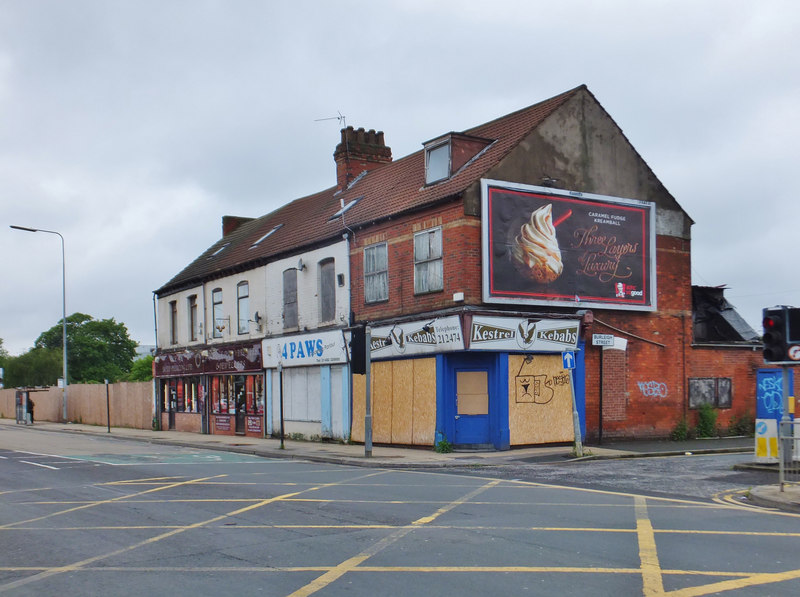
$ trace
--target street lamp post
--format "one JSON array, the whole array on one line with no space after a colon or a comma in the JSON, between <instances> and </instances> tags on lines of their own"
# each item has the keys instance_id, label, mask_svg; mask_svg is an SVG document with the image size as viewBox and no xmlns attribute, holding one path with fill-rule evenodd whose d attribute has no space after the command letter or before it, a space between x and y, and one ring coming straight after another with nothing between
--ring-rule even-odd
<instances>
[{"instance_id":1,"label":"street lamp post","mask_svg":"<svg viewBox=\"0 0 800 597\"><path fill-rule=\"evenodd\" d=\"M62 256L62 322L63 370L62 417L64 421L68 421L67 403L68 405L67 356L67 333L66 310L65 260L65 255L64 238L59 232L55 231L13 225L9 225L13 229L30 232L40 232L58 235L61 240Z\"/></svg>"}]
</instances>

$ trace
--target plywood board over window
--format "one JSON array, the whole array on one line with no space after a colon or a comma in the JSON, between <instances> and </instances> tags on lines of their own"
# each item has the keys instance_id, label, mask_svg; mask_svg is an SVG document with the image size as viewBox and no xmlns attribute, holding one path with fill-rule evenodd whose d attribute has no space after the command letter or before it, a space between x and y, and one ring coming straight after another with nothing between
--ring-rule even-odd
<instances>
[{"instance_id":1,"label":"plywood board over window","mask_svg":"<svg viewBox=\"0 0 800 597\"><path fill-rule=\"evenodd\" d=\"M380 443L415 445L433 445L435 433L436 403L436 371L435 358L372 362L371 370L373 431L373 442ZM351 439L357 442L364 442L365 388L365 376L355 375L353 379L353 417Z\"/></svg>"},{"instance_id":2,"label":"plywood board over window","mask_svg":"<svg viewBox=\"0 0 800 597\"><path fill-rule=\"evenodd\" d=\"M509 360L509 424L511 445L522 445L574 441L574 433L572 415L572 396L570 388L570 373L563 369L561 355L532 355L528 361L521 355L510 355Z\"/></svg>"},{"instance_id":3,"label":"plywood board over window","mask_svg":"<svg viewBox=\"0 0 800 597\"><path fill-rule=\"evenodd\" d=\"M488 414L489 395L488 394L488 373L485 371L459 371L457 374L457 415L484 415Z\"/></svg>"}]
</instances>

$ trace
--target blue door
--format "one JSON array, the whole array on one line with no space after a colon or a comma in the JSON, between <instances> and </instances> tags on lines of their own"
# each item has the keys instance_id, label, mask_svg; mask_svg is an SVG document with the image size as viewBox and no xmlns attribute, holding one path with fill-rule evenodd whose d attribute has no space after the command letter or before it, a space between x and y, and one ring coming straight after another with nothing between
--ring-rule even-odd
<instances>
[{"instance_id":1,"label":"blue door","mask_svg":"<svg viewBox=\"0 0 800 597\"><path fill-rule=\"evenodd\" d=\"M489 368L475 369L464 369L456 368L455 373L455 444L490 444L489 390Z\"/></svg>"}]
</instances>

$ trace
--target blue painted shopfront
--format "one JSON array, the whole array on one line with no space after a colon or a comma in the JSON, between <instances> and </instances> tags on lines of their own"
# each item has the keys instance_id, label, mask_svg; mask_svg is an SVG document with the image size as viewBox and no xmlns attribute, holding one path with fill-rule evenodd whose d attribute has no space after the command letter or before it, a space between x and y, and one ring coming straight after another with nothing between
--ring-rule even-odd
<instances>
[{"instance_id":1,"label":"blue painted shopfront","mask_svg":"<svg viewBox=\"0 0 800 597\"><path fill-rule=\"evenodd\" d=\"M502 450L510 449L509 408L509 352L465 352L437 354L437 406L436 417L437 441L444 438L455 445ZM575 394L582 438L585 437L585 380L584 343L580 342L576 355L576 366L574 372ZM471 379L485 385L488 396L488 404L464 408L465 396L459 397L459 379Z\"/></svg>"}]
</instances>

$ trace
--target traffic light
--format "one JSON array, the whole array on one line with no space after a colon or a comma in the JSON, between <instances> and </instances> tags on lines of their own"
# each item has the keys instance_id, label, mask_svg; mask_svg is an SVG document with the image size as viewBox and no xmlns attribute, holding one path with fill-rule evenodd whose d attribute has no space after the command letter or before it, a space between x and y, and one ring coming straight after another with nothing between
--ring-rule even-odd
<instances>
[{"instance_id":1,"label":"traffic light","mask_svg":"<svg viewBox=\"0 0 800 597\"><path fill-rule=\"evenodd\" d=\"M788 360L787 353L787 315L788 307L780 306L781 307L766 308L762 310L763 318L763 353L765 362L782 362Z\"/></svg>"},{"instance_id":2,"label":"traffic light","mask_svg":"<svg viewBox=\"0 0 800 597\"><path fill-rule=\"evenodd\" d=\"M358 326L351 329L350 350L351 370L353 374L365 375L366 371L366 330L365 326Z\"/></svg>"}]
</instances>

